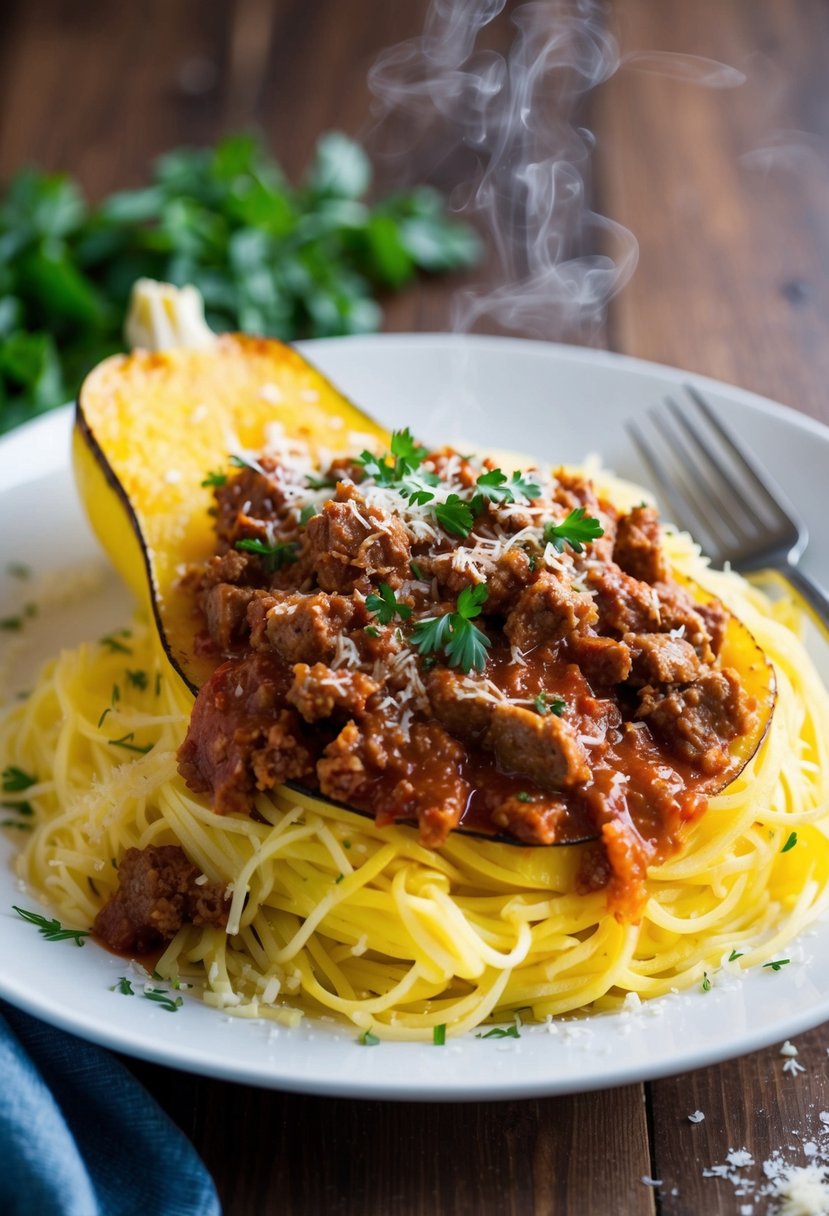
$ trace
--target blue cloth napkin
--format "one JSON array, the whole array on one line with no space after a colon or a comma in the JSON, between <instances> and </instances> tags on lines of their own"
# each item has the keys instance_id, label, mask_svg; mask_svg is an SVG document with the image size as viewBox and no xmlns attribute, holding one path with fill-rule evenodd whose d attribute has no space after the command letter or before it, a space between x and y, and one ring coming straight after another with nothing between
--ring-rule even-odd
<instances>
[{"instance_id":1,"label":"blue cloth napkin","mask_svg":"<svg viewBox=\"0 0 829 1216\"><path fill-rule=\"evenodd\" d=\"M213 1182L191 1144L132 1075L109 1053L34 1019L0 1001L0 1211L5 1216L123 1216L220 1216L220 1206Z\"/></svg>"}]
</instances>

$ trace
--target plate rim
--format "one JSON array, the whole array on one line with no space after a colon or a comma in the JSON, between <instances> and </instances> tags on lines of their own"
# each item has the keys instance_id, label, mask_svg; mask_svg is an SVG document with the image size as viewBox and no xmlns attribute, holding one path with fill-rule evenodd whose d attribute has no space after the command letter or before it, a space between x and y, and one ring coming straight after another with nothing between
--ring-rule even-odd
<instances>
[{"instance_id":1,"label":"plate rim","mask_svg":"<svg viewBox=\"0 0 829 1216\"><path fill-rule=\"evenodd\" d=\"M593 1091L663 1077L717 1063L758 1049L821 1023L829 1016L829 997L806 1011L782 1016L741 1035L738 1047L729 1039L677 1060L664 1060L643 1072L641 1063L613 1066L605 1076L595 1073L561 1084L552 1083L549 1074L513 1082L469 1077L464 1084L453 1083L451 1089L439 1081L395 1077L394 1081L313 1076L301 1072L257 1073L254 1067L228 1057L211 1058L207 1046L188 1049L157 1034L164 1024L149 1020L144 1038L132 1029L88 1023L81 1012L50 1005L48 993L35 994L0 972L0 997L47 1022L94 1042L129 1055L201 1075L301 1093L355 1098L412 1101L489 1101ZM583 365L601 365L679 384L690 383L753 409L829 444L829 426L786 405L736 385L697 373L602 349L510 337L419 332L381 334L307 340L294 345L314 363L318 352L348 347L356 352L374 347L491 347ZM31 440L49 435L54 440L71 425L72 404L25 423L0 441L0 491L7 489L3 476L18 448L25 452ZM424 1044L393 1044L398 1050L420 1052ZM50 471L52 466L28 471L27 480ZM199 1006L212 1020L221 1016L218 1011ZM526 1036L529 1042L544 1032L533 1028ZM17 881L4 859L3 874ZM64 448L59 467L69 460L69 450ZM123 970L124 960L114 960L115 965ZM54 454L54 442L43 457ZM612 1019L620 1015L597 1015Z\"/></svg>"}]
</instances>

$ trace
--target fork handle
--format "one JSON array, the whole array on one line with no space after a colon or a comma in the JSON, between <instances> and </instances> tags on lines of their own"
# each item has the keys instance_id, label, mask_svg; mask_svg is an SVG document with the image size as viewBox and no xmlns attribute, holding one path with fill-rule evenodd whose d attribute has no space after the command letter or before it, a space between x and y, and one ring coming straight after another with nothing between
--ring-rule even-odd
<instances>
[{"instance_id":1,"label":"fork handle","mask_svg":"<svg viewBox=\"0 0 829 1216\"><path fill-rule=\"evenodd\" d=\"M829 627L829 595L825 589L796 565L786 562L777 567L782 574L792 583L807 603L819 617L825 627Z\"/></svg>"}]
</instances>

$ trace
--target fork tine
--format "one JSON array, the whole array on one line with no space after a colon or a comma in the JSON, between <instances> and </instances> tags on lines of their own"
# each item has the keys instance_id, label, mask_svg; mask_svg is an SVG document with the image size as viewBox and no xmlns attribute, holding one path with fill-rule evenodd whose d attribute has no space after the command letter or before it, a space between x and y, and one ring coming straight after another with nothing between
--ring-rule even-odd
<instances>
[{"instance_id":1,"label":"fork tine","mask_svg":"<svg viewBox=\"0 0 829 1216\"><path fill-rule=\"evenodd\" d=\"M637 423L630 419L627 424L628 431L666 501L670 504L678 525L683 518L693 520L692 532L704 531L707 535L708 540L718 547L720 542L698 510L698 504L685 492L680 484L669 479L653 447ZM647 415L659 434L658 417L653 410Z\"/></svg>"},{"instance_id":2,"label":"fork tine","mask_svg":"<svg viewBox=\"0 0 829 1216\"><path fill-rule=\"evenodd\" d=\"M686 436L691 445L707 465L694 458L691 451L686 452L688 460L694 459L695 473L704 484L706 492L717 509L722 523L737 543L743 539L739 526L734 525L734 515L739 512L744 523L752 532L756 532L759 520L739 493L733 493L734 483L733 473L724 463L700 429L681 409L674 398L666 397L664 402L670 411L675 424ZM732 487L732 495L728 500L722 494L721 487Z\"/></svg>"},{"instance_id":3,"label":"fork tine","mask_svg":"<svg viewBox=\"0 0 829 1216\"><path fill-rule=\"evenodd\" d=\"M737 445L729 432L716 416L708 402L692 384L686 384L685 391L705 417L710 426L721 438L734 458L736 464L744 473L755 490L772 511L772 521L777 520L782 516L801 530L805 530L804 525L781 490L774 484L765 471L759 468L752 458Z\"/></svg>"}]
</instances>

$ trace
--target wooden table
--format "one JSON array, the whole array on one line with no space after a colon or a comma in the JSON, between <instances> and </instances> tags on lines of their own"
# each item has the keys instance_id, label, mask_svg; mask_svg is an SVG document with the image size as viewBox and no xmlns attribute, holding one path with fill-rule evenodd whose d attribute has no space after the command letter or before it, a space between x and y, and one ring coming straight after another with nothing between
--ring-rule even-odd
<instances>
[{"instance_id":1,"label":"wooden table","mask_svg":"<svg viewBox=\"0 0 829 1216\"><path fill-rule=\"evenodd\" d=\"M626 52L668 51L717 59L745 71L748 83L737 89L703 87L686 79L702 71L684 59L635 59L592 96L584 116L599 137L592 161L593 205L633 229L642 247L639 268L627 289L614 300L595 343L737 382L829 422L829 343L825 341L829 296L829 9L819 0L620 0L611 14ZM777 1047L690 1075L583 1096L471 1106L394 1104L301 1097L207 1080L144 1064L129 1064L192 1139L213 1173L228 1215L325 1212L371 1216L455 1213L686 1215L740 1211L733 1185L701 1174L731 1148L749 1147L756 1162L815 1128L818 1112L829 1108L828 1031L824 1026L797 1038L804 1074L789 1075ZM369 127L366 70L380 49L421 30L425 4L384 0L144 0L138 5L99 0L7 0L0 16L0 176L31 160L76 173L92 196L144 181L152 156L179 142L208 142L223 131L259 122L290 175L302 171L317 133L333 126L358 134ZM445 329L455 282L424 282L387 308L387 327L396 330ZM663 1180L658 1190L642 1184L643 1175ZM706 1119L693 1125L686 1116L699 1108Z\"/></svg>"}]
</instances>

